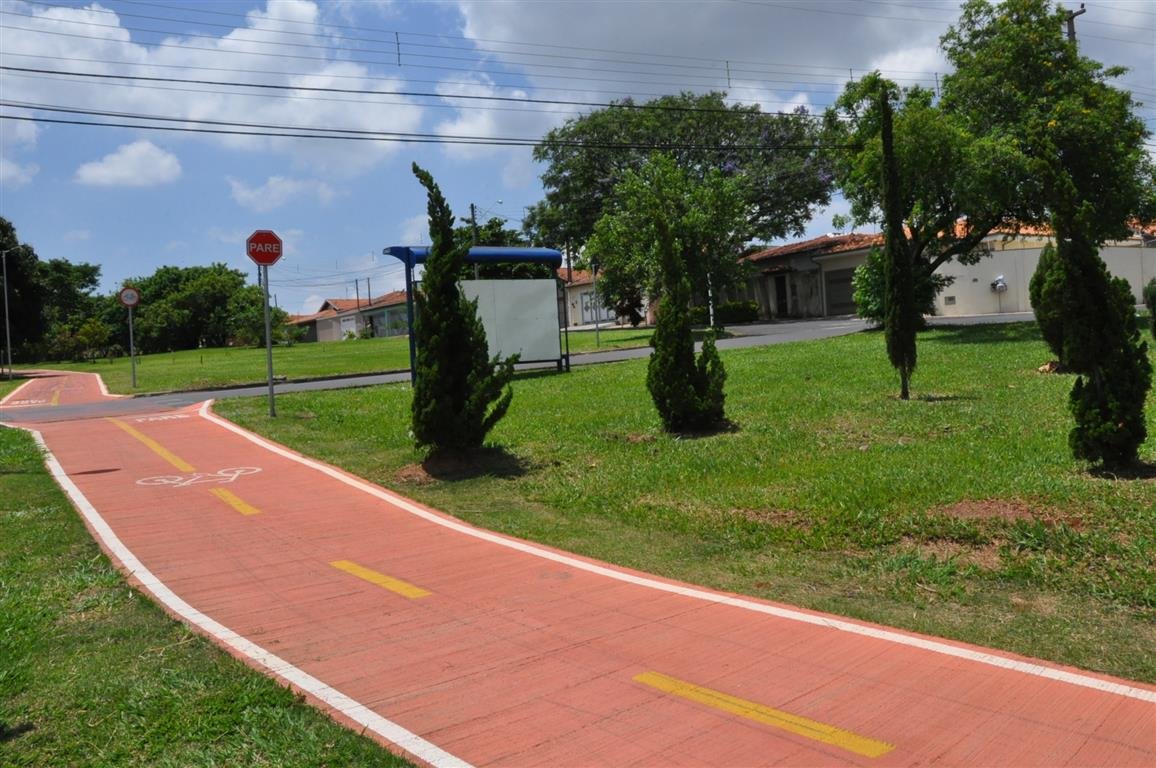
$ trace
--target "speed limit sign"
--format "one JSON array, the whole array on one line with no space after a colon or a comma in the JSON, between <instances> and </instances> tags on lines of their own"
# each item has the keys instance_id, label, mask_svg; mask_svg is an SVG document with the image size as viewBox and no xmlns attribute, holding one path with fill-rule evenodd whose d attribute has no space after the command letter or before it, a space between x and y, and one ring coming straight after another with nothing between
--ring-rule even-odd
<instances>
[{"instance_id":1,"label":"speed limit sign","mask_svg":"<svg viewBox=\"0 0 1156 768\"><path fill-rule=\"evenodd\" d=\"M123 287L118 295L119 300L122 305L130 308L134 307L140 302L140 294L138 290L132 287Z\"/></svg>"}]
</instances>

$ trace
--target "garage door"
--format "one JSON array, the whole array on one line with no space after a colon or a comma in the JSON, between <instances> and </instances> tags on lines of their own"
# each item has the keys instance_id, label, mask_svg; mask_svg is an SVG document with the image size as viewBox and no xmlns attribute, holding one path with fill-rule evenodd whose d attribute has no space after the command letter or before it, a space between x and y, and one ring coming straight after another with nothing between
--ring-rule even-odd
<instances>
[{"instance_id":1,"label":"garage door","mask_svg":"<svg viewBox=\"0 0 1156 768\"><path fill-rule=\"evenodd\" d=\"M827 315L853 314L857 311L853 299L852 278L854 271L853 269L835 270L825 272L827 305Z\"/></svg>"}]
</instances>

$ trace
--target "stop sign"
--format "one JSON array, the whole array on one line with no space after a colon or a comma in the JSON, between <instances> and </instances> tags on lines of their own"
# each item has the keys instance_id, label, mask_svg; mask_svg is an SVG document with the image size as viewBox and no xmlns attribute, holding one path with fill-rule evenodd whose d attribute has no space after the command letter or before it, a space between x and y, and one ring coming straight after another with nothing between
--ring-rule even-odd
<instances>
[{"instance_id":1,"label":"stop sign","mask_svg":"<svg viewBox=\"0 0 1156 768\"><path fill-rule=\"evenodd\" d=\"M276 263L282 256L282 241L272 230L257 230L247 239L247 254L252 261L261 266L270 266Z\"/></svg>"}]
</instances>

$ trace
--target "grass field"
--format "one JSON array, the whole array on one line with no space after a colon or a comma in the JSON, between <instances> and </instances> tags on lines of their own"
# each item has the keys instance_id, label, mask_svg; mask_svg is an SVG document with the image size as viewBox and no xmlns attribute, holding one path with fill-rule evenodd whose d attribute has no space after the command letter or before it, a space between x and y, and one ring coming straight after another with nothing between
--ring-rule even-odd
<instances>
[{"instance_id":1,"label":"grass field","mask_svg":"<svg viewBox=\"0 0 1156 768\"><path fill-rule=\"evenodd\" d=\"M257 384L267 381L265 348L236 347L193 350L147 355L138 358L136 390L131 387L131 367L128 357L91 363L48 363L34 366L100 373L110 391L117 393L140 393L211 388L243 384ZM359 339L337 342L298 344L273 349L275 376L298 379L406 370L409 366L408 342L406 336L363 340ZM592 331L573 331L569 334L571 354L602 350L647 346L652 328L603 330L597 335Z\"/></svg>"},{"instance_id":2,"label":"grass field","mask_svg":"<svg viewBox=\"0 0 1156 768\"><path fill-rule=\"evenodd\" d=\"M913 401L902 403L878 333L722 353L728 370L727 411L737 430L707 437L681 438L663 434L645 388L645 360L582 368L568 374L526 374L517 379L512 409L491 436L498 446L472 473L450 477L426 474L407 435L410 389L405 384L341 392L282 395L277 420L265 417L263 399L220 402L219 412L275 439L482 526L673 578L1009 650L1140 680L1156 682L1156 480L1096 477L1068 455L1066 398L1072 378L1035 372L1050 357L1033 324L937 329L921 334ZM1156 437L1142 448L1145 461L1156 464ZM1149 432L1156 436L1155 398L1148 407Z\"/></svg>"},{"instance_id":3,"label":"grass field","mask_svg":"<svg viewBox=\"0 0 1156 768\"><path fill-rule=\"evenodd\" d=\"M126 583L99 550L70 504L48 475L39 452L28 434L0 427L0 765L57 767L106 766L410 766L367 739L334 723L265 676L249 668L174 621Z\"/></svg>"}]
</instances>

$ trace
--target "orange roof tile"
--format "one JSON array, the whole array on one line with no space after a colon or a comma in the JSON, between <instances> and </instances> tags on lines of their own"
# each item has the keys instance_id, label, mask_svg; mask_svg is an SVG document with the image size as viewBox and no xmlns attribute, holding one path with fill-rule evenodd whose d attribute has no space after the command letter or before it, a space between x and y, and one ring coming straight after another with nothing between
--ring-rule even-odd
<instances>
[{"instance_id":1,"label":"orange roof tile","mask_svg":"<svg viewBox=\"0 0 1156 768\"><path fill-rule=\"evenodd\" d=\"M576 286L590 284L593 282L593 277L591 272L585 270L575 269L570 270L570 279L567 281L567 269L561 266L557 271L558 278L562 280L569 286Z\"/></svg>"},{"instance_id":2,"label":"orange roof tile","mask_svg":"<svg viewBox=\"0 0 1156 768\"><path fill-rule=\"evenodd\" d=\"M863 249L883 245L883 236L879 233L869 234L851 233L849 234L828 234L807 240L764 249L751 254L744 258L753 263L759 263L797 254L826 255Z\"/></svg>"}]
</instances>

